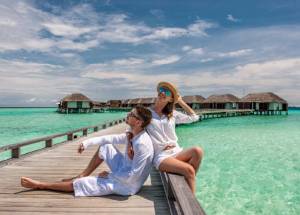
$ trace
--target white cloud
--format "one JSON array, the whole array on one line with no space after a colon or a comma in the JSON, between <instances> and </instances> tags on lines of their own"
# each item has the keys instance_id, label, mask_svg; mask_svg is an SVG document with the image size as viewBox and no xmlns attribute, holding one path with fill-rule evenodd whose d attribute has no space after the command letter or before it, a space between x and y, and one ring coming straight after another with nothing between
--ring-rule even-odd
<instances>
[{"instance_id":1,"label":"white cloud","mask_svg":"<svg viewBox=\"0 0 300 215\"><path fill-rule=\"evenodd\" d=\"M7 26L12 27L16 25L16 22L10 19L5 18L3 17L0 21L0 26Z\"/></svg>"},{"instance_id":2,"label":"white cloud","mask_svg":"<svg viewBox=\"0 0 300 215\"><path fill-rule=\"evenodd\" d=\"M144 59L134 58L130 58L126 59L122 59L114 60L113 59L112 64L122 66L133 66L140 65L144 63L145 63Z\"/></svg>"},{"instance_id":3,"label":"white cloud","mask_svg":"<svg viewBox=\"0 0 300 215\"><path fill-rule=\"evenodd\" d=\"M58 36L73 37L77 37L83 34L89 33L96 30L96 28L88 27L81 27L75 26L72 24L62 23L61 20L53 20L55 21L51 22L42 23L43 26L54 35Z\"/></svg>"},{"instance_id":4,"label":"white cloud","mask_svg":"<svg viewBox=\"0 0 300 215\"><path fill-rule=\"evenodd\" d=\"M187 30L187 34L193 36L207 36L206 30L217 27L217 24L211 22L207 22L202 20L197 20L196 22L188 26Z\"/></svg>"},{"instance_id":5,"label":"white cloud","mask_svg":"<svg viewBox=\"0 0 300 215\"><path fill-rule=\"evenodd\" d=\"M200 62L204 63L208 62L213 61L213 58L203 58L205 59L201 59Z\"/></svg>"},{"instance_id":6,"label":"white cloud","mask_svg":"<svg viewBox=\"0 0 300 215\"><path fill-rule=\"evenodd\" d=\"M152 63L154 65L162 65L171 64L176 62L180 60L181 58L177 55L173 55L171 56L163 58L165 59L161 59L153 60Z\"/></svg>"},{"instance_id":7,"label":"white cloud","mask_svg":"<svg viewBox=\"0 0 300 215\"><path fill-rule=\"evenodd\" d=\"M159 76L152 73L144 72L148 69L155 69L155 64L148 60L136 58L128 58L124 59L120 59L101 64L82 65L81 72L82 73L74 76L65 72L71 68L66 68L55 65L3 60L0 61L0 70L1 78L0 91L6 94L26 94L24 103L34 102L36 105L46 98L48 102L60 98L66 93L77 92L88 92L87 95L102 96L112 97L112 95L95 94L104 90L112 90L112 86L119 86L115 89L122 89L125 91L117 96L124 98L129 97L125 92L130 91L134 93L134 96L150 96L155 93L154 89L156 84L160 81L167 80L174 83L179 86L181 90L193 94L212 94L217 92L224 93L224 89L241 97L242 91L251 92L273 91L287 100L292 104L299 104L300 76L300 58L293 58L278 60L273 60L255 63L242 64L232 69L220 72L215 70L209 71L202 70L186 71L188 75L176 71L161 73ZM135 89L145 89L139 91L135 91ZM91 89L92 86L96 91ZM101 81L99 85L97 81Z\"/></svg>"},{"instance_id":8,"label":"white cloud","mask_svg":"<svg viewBox=\"0 0 300 215\"><path fill-rule=\"evenodd\" d=\"M0 87L0 91L4 94L23 94L29 96L29 98L22 102L29 102L29 99L36 98L36 101L46 98L48 99L54 95L61 95L62 89L66 89L71 91L78 91L83 90L83 86L86 80L81 80L77 77L72 77L72 74L68 75L65 71L66 70L64 67L56 65L39 63L18 61L12 60L0 60L0 72L1 76Z\"/></svg>"},{"instance_id":9,"label":"white cloud","mask_svg":"<svg viewBox=\"0 0 300 215\"><path fill-rule=\"evenodd\" d=\"M22 49L30 51L34 50L44 52L54 52L58 50L72 50L80 52L97 47L103 43L119 43L140 44L157 41L186 36L197 36L199 37L207 35L206 30L217 26L214 23L198 20L184 28L159 26L161 27L152 27L140 22L136 22L130 21L128 16L124 14L112 14L98 13L90 6L86 4L80 5L64 11L59 11L58 16L38 9L26 2L1 2L0 13L0 24L1 28L0 35L0 49L2 52L7 51L17 51ZM46 37L43 32L48 32L57 37Z\"/></svg>"},{"instance_id":10,"label":"white cloud","mask_svg":"<svg viewBox=\"0 0 300 215\"><path fill-rule=\"evenodd\" d=\"M202 71L196 72L191 75L186 77L184 85L192 88L196 88L198 92L207 91L214 94L219 89L229 89L233 93L240 95L242 90L246 88L246 92L259 92L272 91L281 95L286 99L293 104L297 104L297 100L300 96L295 96L300 89L300 58L290 58L292 59L273 60L257 63L246 64L238 66L229 71L224 71L216 74L217 71L206 72Z\"/></svg>"},{"instance_id":11,"label":"white cloud","mask_svg":"<svg viewBox=\"0 0 300 215\"><path fill-rule=\"evenodd\" d=\"M300 58L291 58L293 59L274 60L257 63L247 64L238 66L231 70L216 74L219 71L196 71L187 75L183 73L177 73L161 74L157 76L132 69L117 72L117 70L111 71L102 70L101 66L87 67L82 75L84 78L95 78L101 80L110 80L111 82L120 84L124 87L130 87L131 91L137 88L151 89L157 83L162 80L167 80L175 83L187 92L192 93L202 94L205 92L212 94L224 89L226 89L235 94L241 96L243 90L249 93L252 92L257 92L272 91L282 96L293 104L296 104L298 98L300 98L299 94L300 84Z\"/></svg>"},{"instance_id":12,"label":"white cloud","mask_svg":"<svg viewBox=\"0 0 300 215\"><path fill-rule=\"evenodd\" d=\"M192 47L187 45L182 47L182 51L188 51L192 49Z\"/></svg>"},{"instance_id":13,"label":"white cloud","mask_svg":"<svg viewBox=\"0 0 300 215\"><path fill-rule=\"evenodd\" d=\"M192 49L188 52L191 54L198 55L203 55L204 53L204 52L203 48L197 48L196 49Z\"/></svg>"},{"instance_id":14,"label":"white cloud","mask_svg":"<svg viewBox=\"0 0 300 215\"><path fill-rule=\"evenodd\" d=\"M227 20L231 21L232 22L238 22L241 20L234 17L232 16L234 15L228 14L227 16Z\"/></svg>"},{"instance_id":15,"label":"white cloud","mask_svg":"<svg viewBox=\"0 0 300 215\"><path fill-rule=\"evenodd\" d=\"M243 49L239 50L229 52L219 53L218 52L217 57L238 57L250 54L252 51L252 49Z\"/></svg>"}]
</instances>

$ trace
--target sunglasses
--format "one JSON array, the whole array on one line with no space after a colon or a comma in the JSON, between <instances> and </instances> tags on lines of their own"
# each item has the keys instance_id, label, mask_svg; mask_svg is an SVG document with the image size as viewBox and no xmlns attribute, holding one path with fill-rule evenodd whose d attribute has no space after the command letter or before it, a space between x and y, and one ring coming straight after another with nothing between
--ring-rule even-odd
<instances>
[{"instance_id":1,"label":"sunglasses","mask_svg":"<svg viewBox=\"0 0 300 215\"><path fill-rule=\"evenodd\" d=\"M159 89L159 93L164 93L167 97L171 97L172 95L171 91L168 89L161 87Z\"/></svg>"},{"instance_id":2,"label":"sunglasses","mask_svg":"<svg viewBox=\"0 0 300 215\"><path fill-rule=\"evenodd\" d=\"M133 117L139 120L140 120L140 117L133 112L132 111L128 113L127 116L129 117Z\"/></svg>"}]
</instances>

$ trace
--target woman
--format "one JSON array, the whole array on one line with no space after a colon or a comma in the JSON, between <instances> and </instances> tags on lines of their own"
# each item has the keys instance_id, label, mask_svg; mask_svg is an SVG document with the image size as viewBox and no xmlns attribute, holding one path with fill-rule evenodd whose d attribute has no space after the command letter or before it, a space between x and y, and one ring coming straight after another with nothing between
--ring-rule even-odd
<instances>
[{"instance_id":1,"label":"woman","mask_svg":"<svg viewBox=\"0 0 300 215\"><path fill-rule=\"evenodd\" d=\"M153 107L150 109L152 113L152 119L150 125L147 126L147 132L149 133L153 143L154 151L154 158L153 162L155 166L159 171L177 173L183 175L192 191L194 194L196 189L195 182L195 176L201 162L204 153L200 147L194 147L184 150L179 145L177 136L175 130L175 124L185 124L194 122L199 120L199 116L186 104L178 93L176 87L170 83L166 82L160 82L157 87L158 97ZM175 110L175 105L176 103L180 105L187 114L184 114Z\"/></svg>"}]
</instances>

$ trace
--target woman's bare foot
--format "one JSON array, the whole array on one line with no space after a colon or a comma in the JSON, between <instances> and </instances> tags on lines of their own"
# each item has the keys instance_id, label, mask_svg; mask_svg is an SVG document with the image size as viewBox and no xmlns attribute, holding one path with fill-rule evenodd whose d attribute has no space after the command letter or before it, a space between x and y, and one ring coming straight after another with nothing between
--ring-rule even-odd
<instances>
[{"instance_id":1,"label":"woman's bare foot","mask_svg":"<svg viewBox=\"0 0 300 215\"><path fill-rule=\"evenodd\" d=\"M26 177L21 177L21 185L26 188L39 189L43 188L42 187L42 183L36 180L31 179Z\"/></svg>"}]
</instances>

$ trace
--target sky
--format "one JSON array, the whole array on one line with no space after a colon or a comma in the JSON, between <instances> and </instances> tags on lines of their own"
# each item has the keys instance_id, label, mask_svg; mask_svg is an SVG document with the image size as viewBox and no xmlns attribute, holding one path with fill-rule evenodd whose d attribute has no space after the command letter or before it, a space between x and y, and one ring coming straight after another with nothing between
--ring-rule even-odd
<instances>
[{"instance_id":1,"label":"sky","mask_svg":"<svg viewBox=\"0 0 300 215\"><path fill-rule=\"evenodd\" d=\"M300 0L254 0L250 1L230 0L187 0L183 1L171 0L150 1L130 0L86 0L28 1L0 0L0 106L55 106L58 101L70 93L83 93L93 100L104 101L111 99L120 99L156 96L156 84L161 81L169 81L178 86L181 95L201 95L205 97L214 94L230 93L242 97L249 93L264 92L273 92L287 100L290 106L300 106Z\"/></svg>"}]
</instances>

